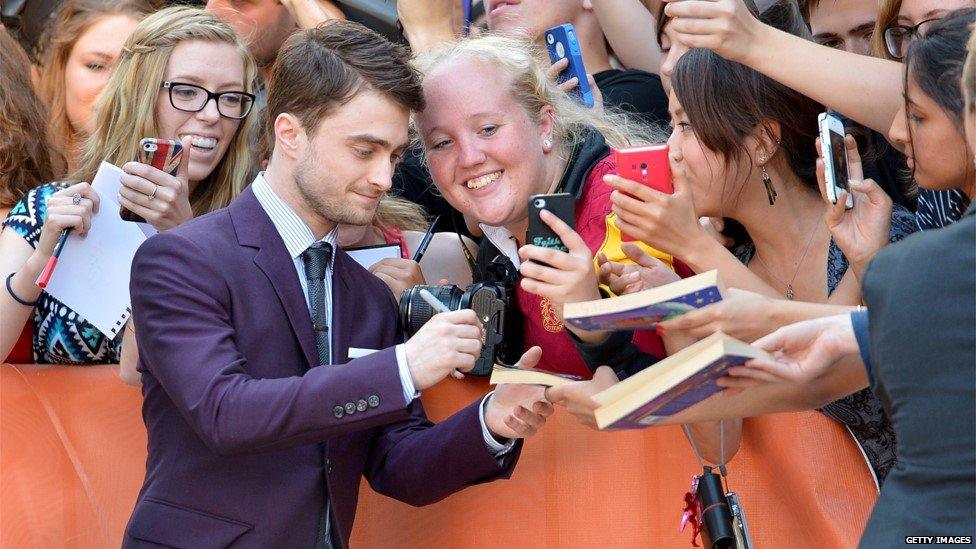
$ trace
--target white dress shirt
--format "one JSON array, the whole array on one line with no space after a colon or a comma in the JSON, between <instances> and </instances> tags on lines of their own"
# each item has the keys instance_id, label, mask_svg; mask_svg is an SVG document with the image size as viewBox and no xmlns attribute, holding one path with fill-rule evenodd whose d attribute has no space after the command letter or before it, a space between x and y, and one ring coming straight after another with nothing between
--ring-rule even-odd
<instances>
[{"instance_id":1,"label":"white dress shirt","mask_svg":"<svg viewBox=\"0 0 976 549\"><path fill-rule=\"evenodd\" d=\"M269 217L282 239L289 254L293 259L295 270L308 304L308 291L304 263L302 255L316 240L313 232L294 210L276 194L264 177L263 172L258 174L251 187L258 201ZM416 388L409 370L404 344L400 344L395 347L397 363L405 401L407 405L420 395ZM493 393L489 393L481 402L479 417L485 442L490 452L497 458L501 458L514 447L515 441L511 439L504 444L498 442L487 428L484 417L487 400ZM329 260L326 270L324 284L325 289L324 296L329 327L329 356L335 360L335 356L332 352L332 290L333 262ZM337 227L320 240L329 244L337 250Z\"/></svg>"}]
</instances>

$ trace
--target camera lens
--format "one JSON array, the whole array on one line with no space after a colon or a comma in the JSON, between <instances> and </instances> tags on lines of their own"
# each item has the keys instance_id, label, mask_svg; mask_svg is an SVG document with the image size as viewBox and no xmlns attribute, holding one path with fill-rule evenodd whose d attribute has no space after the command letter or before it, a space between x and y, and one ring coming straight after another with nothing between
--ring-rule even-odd
<instances>
[{"instance_id":1,"label":"camera lens","mask_svg":"<svg viewBox=\"0 0 976 549\"><path fill-rule=\"evenodd\" d=\"M541 199L536 199L534 202L534 206L537 208L541 208L545 207L546 203L545 200Z\"/></svg>"},{"instance_id":2,"label":"camera lens","mask_svg":"<svg viewBox=\"0 0 976 549\"><path fill-rule=\"evenodd\" d=\"M419 294L420 289L426 289L452 311L459 310L462 293L461 289L454 285L432 286L419 285L404 291L400 299L399 306L400 319L403 330L410 336L414 335L436 312Z\"/></svg>"},{"instance_id":3,"label":"camera lens","mask_svg":"<svg viewBox=\"0 0 976 549\"><path fill-rule=\"evenodd\" d=\"M641 162L640 167L642 170L646 170L647 169L647 165L646 163L642 163Z\"/></svg>"}]
</instances>

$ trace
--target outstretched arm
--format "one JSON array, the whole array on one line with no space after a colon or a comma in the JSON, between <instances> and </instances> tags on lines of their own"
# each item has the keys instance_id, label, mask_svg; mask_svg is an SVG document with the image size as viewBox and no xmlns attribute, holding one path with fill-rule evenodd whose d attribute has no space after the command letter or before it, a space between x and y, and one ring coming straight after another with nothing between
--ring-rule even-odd
<instances>
[{"instance_id":1,"label":"outstretched arm","mask_svg":"<svg viewBox=\"0 0 976 549\"><path fill-rule=\"evenodd\" d=\"M819 45L761 23L748 10L740 0L666 0L665 13L674 19L670 28L674 38L693 48L704 48L712 50L724 57L744 64L876 131L886 135L902 105L903 68L899 63L851 53Z\"/></svg>"}]
</instances>

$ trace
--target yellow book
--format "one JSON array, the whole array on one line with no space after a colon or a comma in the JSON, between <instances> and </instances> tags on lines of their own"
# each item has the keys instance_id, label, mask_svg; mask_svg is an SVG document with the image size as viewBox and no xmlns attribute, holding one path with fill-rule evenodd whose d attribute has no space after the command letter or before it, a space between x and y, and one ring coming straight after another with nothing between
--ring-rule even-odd
<instances>
[{"instance_id":1,"label":"yellow book","mask_svg":"<svg viewBox=\"0 0 976 549\"><path fill-rule=\"evenodd\" d=\"M587 331L609 331L653 328L657 323L722 300L725 294L725 287L715 269L707 272L662 286L627 295L584 302L565 304L564 309L564 320L568 324Z\"/></svg>"},{"instance_id":2,"label":"yellow book","mask_svg":"<svg viewBox=\"0 0 976 549\"><path fill-rule=\"evenodd\" d=\"M506 384L531 384L548 386L553 387L585 379L578 376L567 374L558 374L537 369L525 369L509 367L496 364L493 369L489 382L491 385Z\"/></svg>"},{"instance_id":3,"label":"yellow book","mask_svg":"<svg viewBox=\"0 0 976 549\"><path fill-rule=\"evenodd\" d=\"M733 338L720 331L687 347L667 358L593 396L599 406L594 413L599 429L636 429L649 427L723 390L714 382L724 375L729 367L740 365L753 358L773 359L767 352Z\"/></svg>"}]
</instances>

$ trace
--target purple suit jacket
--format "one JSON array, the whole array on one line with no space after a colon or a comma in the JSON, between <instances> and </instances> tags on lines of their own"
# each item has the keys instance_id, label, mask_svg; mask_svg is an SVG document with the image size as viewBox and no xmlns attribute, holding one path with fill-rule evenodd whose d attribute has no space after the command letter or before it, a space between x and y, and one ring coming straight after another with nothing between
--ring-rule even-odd
<instances>
[{"instance_id":1,"label":"purple suit jacket","mask_svg":"<svg viewBox=\"0 0 976 549\"><path fill-rule=\"evenodd\" d=\"M333 286L333 356L339 364L314 367L317 357L309 312L292 260L269 218L249 188L232 205L150 238L135 255L130 286L143 382L143 414L148 433L147 474L125 533L124 547L313 547L328 482L336 539L346 547L353 523L362 474L376 491L413 505L431 504L467 486L510 476L519 452L516 448L501 467L485 446L478 416L478 401L436 426L427 420L419 400L405 406L393 345L401 343L396 304L388 288L339 249L335 255ZM349 347L384 350L348 361Z\"/></svg>"}]
</instances>

